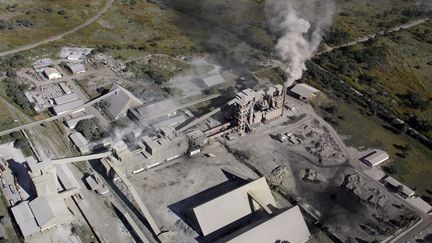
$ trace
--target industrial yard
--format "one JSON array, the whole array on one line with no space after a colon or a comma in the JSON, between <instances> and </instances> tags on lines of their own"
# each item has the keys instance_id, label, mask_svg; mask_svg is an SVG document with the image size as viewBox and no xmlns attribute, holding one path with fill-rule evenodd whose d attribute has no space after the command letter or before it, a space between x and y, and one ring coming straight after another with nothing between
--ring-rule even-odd
<instances>
[{"instance_id":1,"label":"industrial yard","mask_svg":"<svg viewBox=\"0 0 432 243\"><path fill-rule=\"evenodd\" d=\"M384 1L379 8L375 2L354 3L335 0L281 1L185 1L91 1L78 8L79 3L63 3L53 0L52 5L46 2L0 3L0 55L0 229L0 242L125 242L185 242L284 242L297 243L430 242L432 222L432 204L428 162L431 153L428 114L430 102L426 64L417 64L415 72L397 61L401 53L409 55L406 43L400 49L392 44L413 38L427 47L432 5L422 1ZM427 54L421 55L415 47L410 58L417 62L426 62ZM412 80L406 92L398 92L401 79ZM412 179L412 171L421 171L417 180ZM396 75L384 81L391 69Z\"/></svg>"}]
</instances>

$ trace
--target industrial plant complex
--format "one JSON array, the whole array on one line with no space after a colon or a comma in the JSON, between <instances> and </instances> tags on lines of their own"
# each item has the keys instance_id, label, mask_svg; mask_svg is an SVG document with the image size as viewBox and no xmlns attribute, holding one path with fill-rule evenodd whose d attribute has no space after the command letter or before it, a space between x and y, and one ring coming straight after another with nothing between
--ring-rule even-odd
<instances>
[{"instance_id":1,"label":"industrial plant complex","mask_svg":"<svg viewBox=\"0 0 432 243\"><path fill-rule=\"evenodd\" d=\"M393 16L407 1L382 4L393 9L380 13L369 0L360 8L351 1L329 1L148 1L26 1L0 1L0 134L0 242L143 243L332 243L382 243L432 242L432 195L432 189L422 185L431 171L423 161L429 154L431 128L428 118L432 101L413 91L420 87L426 93L431 91L427 83L414 83L428 75L408 72L430 71L432 63L429 56L411 49L404 52L389 52L412 34L417 41L429 41L431 35L424 25L430 25L430 17L409 23L409 19L431 6L424 1L416 1L415 7L403 10L400 17ZM25 46L24 29L43 28L44 40L33 31L35 42ZM412 64L397 68L400 57L416 59ZM358 26L353 23L369 15L361 11L373 12L374 17ZM369 25L381 32L362 37ZM41 15L51 16L44 22L28 21ZM344 25L334 27L330 21L335 18ZM382 62L392 67L382 74ZM54 22L64 25L65 30L52 27ZM378 19L391 15L391 24ZM44 4L24 11L20 7ZM404 24L385 31L394 22ZM392 75L403 75L394 83ZM16 44L15 50L2 50ZM388 88L390 81L398 88ZM359 39L346 41L352 35Z\"/></svg>"}]
</instances>

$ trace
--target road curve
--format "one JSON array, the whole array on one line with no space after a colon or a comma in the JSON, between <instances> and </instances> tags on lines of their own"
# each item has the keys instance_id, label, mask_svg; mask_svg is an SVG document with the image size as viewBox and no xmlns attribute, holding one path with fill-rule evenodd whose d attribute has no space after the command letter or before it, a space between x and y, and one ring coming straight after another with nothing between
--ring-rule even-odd
<instances>
[{"instance_id":1,"label":"road curve","mask_svg":"<svg viewBox=\"0 0 432 243\"><path fill-rule=\"evenodd\" d=\"M97 14L80 25L73 28L58 35L54 36L51 37L44 40L27 45L13 49L8 51L0 52L0 57L2 57L18 53L24 51L29 50L38 46L54 41L61 39L65 36L73 33L93 23L108 11L114 0L109 0L105 5Z\"/></svg>"}]
</instances>

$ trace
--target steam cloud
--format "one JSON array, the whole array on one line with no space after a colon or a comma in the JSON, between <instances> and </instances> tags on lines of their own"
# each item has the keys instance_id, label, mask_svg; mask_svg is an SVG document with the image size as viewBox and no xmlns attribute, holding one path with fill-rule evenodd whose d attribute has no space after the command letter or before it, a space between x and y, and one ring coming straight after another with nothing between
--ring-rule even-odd
<instances>
[{"instance_id":1,"label":"steam cloud","mask_svg":"<svg viewBox=\"0 0 432 243\"><path fill-rule=\"evenodd\" d=\"M287 85L290 86L297 80L301 78L306 68L305 62L310 59L317 50L321 42L324 29L331 24L333 16L336 11L334 0L266 0L268 14L272 17L271 22L272 26L281 35L275 48L283 61L289 63L286 71L287 75Z\"/></svg>"}]
</instances>

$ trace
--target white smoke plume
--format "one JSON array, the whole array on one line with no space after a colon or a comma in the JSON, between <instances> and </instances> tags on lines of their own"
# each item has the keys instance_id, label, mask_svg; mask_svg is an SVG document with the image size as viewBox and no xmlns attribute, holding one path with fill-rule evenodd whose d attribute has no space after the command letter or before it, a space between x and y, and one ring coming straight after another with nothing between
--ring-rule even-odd
<instances>
[{"instance_id":1,"label":"white smoke plume","mask_svg":"<svg viewBox=\"0 0 432 243\"><path fill-rule=\"evenodd\" d=\"M334 0L267 0L267 12L271 19L272 27L281 35L276 45L275 49L282 59L288 66L286 71L287 77L287 85L290 86L297 80L301 78L306 68L305 62L311 58L318 49L322 39L323 32L332 22L333 16L336 11Z\"/></svg>"}]
</instances>

